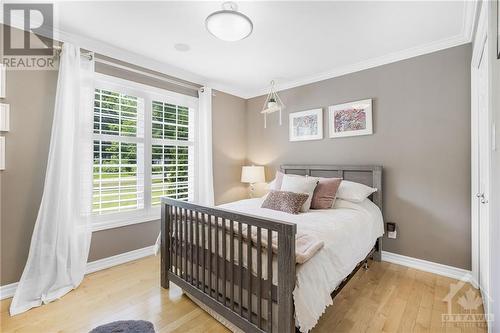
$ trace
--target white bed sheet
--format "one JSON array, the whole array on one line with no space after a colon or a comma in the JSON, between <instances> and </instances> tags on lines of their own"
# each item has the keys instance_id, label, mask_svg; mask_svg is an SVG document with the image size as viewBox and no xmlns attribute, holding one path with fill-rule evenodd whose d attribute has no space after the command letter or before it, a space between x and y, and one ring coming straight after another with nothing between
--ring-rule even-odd
<instances>
[{"instance_id":1,"label":"white bed sheet","mask_svg":"<svg viewBox=\"0 0 500 333\"><path fill-rule=\"evenodd\" d=\"M261 208L263 198L255 198L229 203L218 207L225 209L295 223L298 230L312 234L324 242L324 247L310 260L296 268L297 275L296 286L293 293L295 308L295 315L296 323L301 332L307 332L315 326L327 307L333 303L330 295L342 281L346 277L351 273L359 262L364 259L373 247L376 241L384 232L382 213L374 203L367 199L361 203L354 203L339 199L335 201L334 209L318 210L311 210L297 215Z\"/></svg>"}]
</instances>

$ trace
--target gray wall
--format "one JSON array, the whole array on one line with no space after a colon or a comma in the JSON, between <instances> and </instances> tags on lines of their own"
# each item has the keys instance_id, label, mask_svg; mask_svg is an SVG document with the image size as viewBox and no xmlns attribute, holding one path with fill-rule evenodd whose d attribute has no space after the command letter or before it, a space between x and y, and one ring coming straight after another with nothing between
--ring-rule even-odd
<instances>
[{"instance_id":1,"label":"gray wall","mask_svg":"<svg viewBox=\"0 0 500 333\"><path fill-rule=\"evenodd\" d=\"M386 221L396 222L398 226L398 240L384 240L384 250L404 255L467 269L471 267L470 240L470 70L471 48L470 44L438 52L280 92L280 96L287 106L282 127L278 125L277 114L268 118L268 129L263 129L263 119L260 113L264 96L247 100L247 157L250 162L268 166L268 180L272 179L274 169L283 163L378 164L384 166L384 216ZM327 106L368 98L373 98L374 135L348 138L328 139L328 129ZM319 107L324 107L324 140L296 142L288 142L288 113Z\"/></svg>"},{"instance_id":2,"label":"gray wall","mask_svg":"<svg viewBox=\"0 0 500 333\"><path fill-rule=\"evenodd\" d=\"M19 281L28 254L30 241L42 194L49 146L58 71L7 71L7 98L4 102L11 105L10 131L6 133L6 170L0 172L0 286ZM239 171L245 157L245 100L231 95L216 92L213 101L213 122L214 176L215 198L218 203L241 199L245 194L244 189L239 181ZM89 261L92 261L152 245L155 241L159 231L159 220L124 227L106 230L93 233L89 257ZM97 71L162 88L193 95L193 93L161 82L104 66L98 64ZM233 127L227 126L229 120Z\"/></svg>"},{"instance_id":3,"label":"gray wall","mask_svg":"<svg viewBox=\"0 0 500 333\"><path fill-rule=\"evenodd\" d=\"M3 134L6 138L6 170L0 172L1 185L0 256L1 263L0 278L1 285L18 281L26 260L32 232L42 195L49 144L57 77L57 71L7 71L7 98L5 102L11 105L10 120L10 131Z\"/></svg>"}]
</instances>

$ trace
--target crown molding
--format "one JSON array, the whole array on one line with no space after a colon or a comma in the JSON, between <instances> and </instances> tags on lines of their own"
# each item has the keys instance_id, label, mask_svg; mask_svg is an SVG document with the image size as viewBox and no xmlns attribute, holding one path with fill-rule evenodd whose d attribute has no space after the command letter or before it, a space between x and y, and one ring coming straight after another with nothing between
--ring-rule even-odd
<instances>
[{"instance_id":1,"label":"crown molding","mask_svg":"<svg viewBox=\"0 0 500 333\"><path fill-rule=\"evenodd\" d=\"M332 69L332 70L305 77L292 81L280 83L276 84L276 90L280 91L329 79L396 62L431 53L472 42L476 21L476 14L480 3L476 0L464 0L464 7L461 32L457 35L451 37L392 53L353 64ZM264 95L269 91L266 87L258 90L248 91L240 91L240 96L247 99Z\"/></svg>"},{"instance_id":2,"label":"crown molding","mask_svg":"<svg viewBox=\"0 0 500 333\"><path fill-rule=\"evenodd\" d=\"M477 0L464 0L464 7L461 32L454 36L371 59L348 65L334 68L328 71L277 84L276 91L280 91L329 79L404 60L472 42L476 22L479 3ZM161 62L107 43L74 34L71 34L55 28L54 33L54 39L64 42L70 42L78 45L82 48L122 61L126 62L197 84L209 86L216 90L247 99L267 94L268 90L267 84L262 88L250 90L237 87L196 74L171 65L166 62ZM22 20L15 16L12 25L22 29Z\"/></svg>"},{"instance_id":3,"label":"crown molding","mask_svg":"<svg viewBox=\"0 0 500 333\"><path fill-rule=\"evenodd\" d=\"M63 31L57 27L58 22L56 21L53 28L52 34L47 30L40 30L40 34L46 37L51 38L55 41L73 43L83 49L91 51L113 59L125 62L164 74L170 76L196 84L205 85L209 80L205 77L169 64L167 62L159 61L119 47L110 44L106 42ZM11 26L24 31L24 18L19 15L12 15L10 25ZM3 14L0 18L0 23L3 23ZM35 24L41 26L41 22L35 22Z\"/></svg>"},{"instance_id":4,"label":"crown molding","mask_svg":"<svg viewBox=\"0 0 500 333\"><path fill-rule=\"evenodd\" d=\"M464 0L464 7L461 32L455 36L392 53L353 64L334 68L328 71L286 82L276 84L276 90L280 91L297 87L329 79L392 63L435 52L472 42L476 19L476 15L479 4L477 0ZM268 87L252 90L235 89L227 85L219 84L217 89L226 92L232 91L232 94L243 98L248 99L264 95L268 93ZM213 87L215 83L210 82Z\"/></svg>"},{"instance_id":5,"label":"crown molding","mask_svg":"<svg viewBox=\"0 0 500 333\"><path fill-rule=\"evenodd\" d=\"M455 36L415 47L392 53L379 57L370 59L350 65L335 68L329 71L306 77L296 80L279 84L276 85L276 90L280 91L333 78L392 63L431 53L445 49L465 44L472 41L476 18L476 14L479 2L475 1L464 1L464 12L461 33ZM267 93L267 88L244 93L243 94L247 99L263 95Z\"/></svg>"},{"instance_id":6,"label":"crown molding","mask_svg":"<svg viewBox=\"0 0 500 333\"><path fill-rule=\"evenodd\" d=\"M280 91L297 87L325 80L353 73L369 69L404 60L438 51L460 45L470 42L461 34L456 36L435 42L397 52L349 65L336 68L332 70L285 83L276 84L276 90ZM267 89L263 88L263 89L248 92L244 95L247 99L267 94Z\"/></svg>"}]
</instances>

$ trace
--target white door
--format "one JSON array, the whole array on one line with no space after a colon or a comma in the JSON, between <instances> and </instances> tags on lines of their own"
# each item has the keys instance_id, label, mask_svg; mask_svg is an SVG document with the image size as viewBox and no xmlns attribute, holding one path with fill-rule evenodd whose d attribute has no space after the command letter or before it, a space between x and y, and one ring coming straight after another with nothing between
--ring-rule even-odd
<instances>
[{"instance_id":1,"label":"white door","mask_svg":"<svg viewBox=\"0 0 500 333\"><path fill-rule=\"evenodd\" d=\"M483 297L485 307L488 308L488 298L490 282L490 240L489 210L490 178L490 151L491 147L490 134L489 104L488 93L488 61L487 42L486 40L478 69L477 94L478 118L478 145L477 149L478 155L478 190L477 197L478 203L479 253L479 283Z\"/></svg>"}]
</instances>

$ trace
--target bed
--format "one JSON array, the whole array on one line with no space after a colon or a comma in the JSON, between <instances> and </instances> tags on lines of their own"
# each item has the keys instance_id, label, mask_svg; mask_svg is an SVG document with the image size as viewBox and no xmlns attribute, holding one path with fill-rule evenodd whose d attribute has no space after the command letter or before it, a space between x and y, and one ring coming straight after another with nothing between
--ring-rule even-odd
<instances>
[{"instance_id":1,"label":"bed","mask_svg":"<svg viewBox=\"0 0 500 333\"><path fill-rule=\"evenodd\" d=\"M161 287L168 288L170 281L180 287L200 305L233 330L248 332L293 332L297 329L305 333L312 328L335 296L363 264L370 258L380 260L383 230L382 207L382 166L282 165L281 169L283 173L324 177L339 177L377 188L377 192L362 203L354 203L337 199L334 209L320 210L294 215L260 208L263 198L248 199L215 207L207 207L166 198L162 198L161 275ZM297 265L295 241L303 233L321 240L324 246L307 261ZM269 245L273 239L277 241L277 247Z\"/></svg>"}]
</instances>

